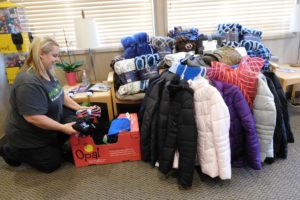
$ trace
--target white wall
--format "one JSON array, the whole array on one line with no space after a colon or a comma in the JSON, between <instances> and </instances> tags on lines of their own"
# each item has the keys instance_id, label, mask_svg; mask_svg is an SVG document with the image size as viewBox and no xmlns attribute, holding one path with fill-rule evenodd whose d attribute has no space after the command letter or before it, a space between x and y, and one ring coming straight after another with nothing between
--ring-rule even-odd
<instances>
[{"instance_id":1,"label":"white wall","mask_svg":"<svg viewBox=\"0 0 300 200\"><path fill-rule=\"evenodd\" d=\"M297 61L298 53L298 49L299 41L298 37L294 36L283 39L279 39L265 40L262 41L264 45L270 49L272 54L278 57L279 59L279 63L281 64L296 63Z\"/></svg>"}]
</instances>

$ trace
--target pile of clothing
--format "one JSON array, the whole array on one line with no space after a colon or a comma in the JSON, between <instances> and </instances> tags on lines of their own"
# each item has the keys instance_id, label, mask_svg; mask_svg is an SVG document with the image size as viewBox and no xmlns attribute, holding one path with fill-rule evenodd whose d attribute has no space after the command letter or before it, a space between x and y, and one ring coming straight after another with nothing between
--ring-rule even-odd
<instances>
[{"instance_id":1,"label":"pile of clothing","mask_svg":"<svg viewBox=\"0 0 300 200\"><path fill-rule=\"evenodd\" d=\"M246 50L248 55L252 57L260 57L264 59L264 63L263 70L266 71L270 71L270 69L269 62L271 58L271 54L269 49L267 48L261 43L262 31L257 30L248 28L236 23L231 23L233 24L219 24L217 28L217 33L220 34L223 39L223 43L222 44L223 46L238 47L244 47Z\"/></svg>"},{"instance_id":2,"label":"pile of clothing","mask_svg":"<svg viewBox=\"0 0 300 200\"><path fill-rule=\"evenodd\" d=\"M147 82L143 83L139 80L138 86L129 86L135 92L146 92L140 108L139 116L141 139L142 160L158 167L159 171L167 175L175 169L179 184L185 188L192 186L194 168L200 168L200 172L213 178L218 177L223 180L231 179L231 168L248 166L256 170L262 169L262 163L272 164L277 158L287 158L288 152L288 143L294 142L293 134L290 126L289 115L287 108L287 100L278 79L274 73L270 71L269 61L271 57L270 50L261 43L262 32L257 30L248 28L236 23L230 24L219 24L215 33L208 35L201 34L197 28L184 28L179 26L169 31L167 37L158 36L138 41L143 41L143 49L149 49L144 45L148 44L151 52L147 51L142 55L136 52L141 52L136 45L138 40L133 38L134 42L130 45L123 45L125 52L124 57L113 64L114 69L119 78L121 85L118 92L126 95L126 89L120 89L125 83L138 81L134 76L146 77ZM145 69L153 64L154 59L157 67L168 68L162 74L151 76L143 73L150 71ZM207 51L203 42L216 40L216 49Z\"/></svg>"},{"instance_id":3,"label":"pile of clothing","mask_svg":"<svg viewBox=\"0 0 300 200\"><path fill-rule=\"evenodd\" d=\"M117 77L117 81L118 85L117 95L121 96L130 95L142 92L146 90L148 86L149 79L153 77L158 76L158 68L159 56L156 52L155 54L149 54L138 56L134 58L126 59L121 59L119 56L119 60L114 59L113 69Z\"/></svg>"},{"instance_id":4,"label":"pile of clothing","mask_svg":"<svg viewBox=\"0 0 300 200\"><path fill-rule=\"evenodd\" d=\"M113 58L110 65L114 71L115 87L117 90L116 95L118 99L124 99L139 100L144 98L144 95L139 95L137 94L144 93L147 88L150 79L159 75L159 66L165 65L161 63L166 55L173 53L174 43L174 39L168 37L156 36L149 38L148 34L143 32L139 32L131 36L125 37L121 39L121 43L124 49L124 56L117 56Z\"/></svg>"},{"instance_id":5,"label":"pile of clothing","mask_svg":"<svg viewBox=\"0 0 300 200\"><path fill-rule=\"evenodd\" d=\"M256 170L262 169L262 162L271 163L277 158L287 158L288 152L288 143L294 140L290 125L286 99L278 79L274 73L266 71L261 72L264 62L263 58L244 56L236 66L232 66L213 60L210 67L195 67L179 65L175 73L168 70L155 79L151 79L139 115L141 126L141 137L142 159L154 166L158 163L159 169L162 173L167 174L174 169L174 163L178 163L178 182L184 187L192 186L194 167L198 165L203 173L213 178L218 177L224 180L231 178L231 168L249 166ZM174 155L178 150L178 156Z\"/></svg>"}]
</instances>

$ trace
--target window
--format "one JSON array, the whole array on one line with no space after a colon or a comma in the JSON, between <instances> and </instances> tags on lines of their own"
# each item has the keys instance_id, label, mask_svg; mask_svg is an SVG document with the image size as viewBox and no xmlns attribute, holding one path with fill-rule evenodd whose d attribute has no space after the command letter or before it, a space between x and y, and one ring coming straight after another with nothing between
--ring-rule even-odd
<instances>
[{"instance_id":1,"label":"window","mask_svg":"<svg viewBox=\"0 0 300 200\"><path fill-rule=\"evenodd\" d=\"M64 31L70 47L73 50L76 46L74 27L74 19L81 18L81 10L84 10L86 18L93 18L96 22L98 35L100 43L100 47L105 47L120 46L120 40L122 37L132 35L138 32L146 32L150 35L153 35L154 29L153 21L152 0L69 0L11 0L23 6L30 29L34 36L52 36L57 40L61 47L65 47Z\"/></svg>"},{"instance_id":2,"label":"window","mask_svg":"<svg viewBox=\"0 0 300 200\"><path fill-rule=\"evenodd\" d=\"M252 28L263 31L263 37L268 36L281 35L290 32L289 28L292 8L294 3L294 0L239 0L167 0L167 12L168 30L172 29L176 26L193 27L198 28L201 33L208 34L216 32L217 26L220 23L238 23L248 28Z\"/></svg>"}]
</instances>

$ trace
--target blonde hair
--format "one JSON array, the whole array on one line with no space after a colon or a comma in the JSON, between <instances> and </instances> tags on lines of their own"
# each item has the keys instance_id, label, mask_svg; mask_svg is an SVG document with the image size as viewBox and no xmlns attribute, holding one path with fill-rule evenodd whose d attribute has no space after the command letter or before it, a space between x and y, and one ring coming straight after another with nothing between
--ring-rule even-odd
<instances>
[{"instance_id":1,"label":"blonde hair","mask_svg":"<svg viewBox=\"0 0 300 200\"><path fill-rule=\"evenodd\" d=\"M26 71L31 68L36 72L36 74L42 77L47 71L41 60L40 55L43 53L47 54L48 53L52 50L54 46L60 47L56 41L49 37L35 37L31 44L30 45L29 49L28 56L22 68L22 70L26 70ZM52 69L53 70L49 71L51 75L55 76L54 70Z\"/></svg>"}]
</instances>

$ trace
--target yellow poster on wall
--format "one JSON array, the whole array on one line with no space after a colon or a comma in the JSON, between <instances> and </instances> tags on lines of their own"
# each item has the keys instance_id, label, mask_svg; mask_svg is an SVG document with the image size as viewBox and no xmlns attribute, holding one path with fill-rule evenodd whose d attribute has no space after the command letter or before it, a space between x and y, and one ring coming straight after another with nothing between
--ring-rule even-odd
<instances>
[{"instance_id":1,"label":"yellow poster on wall","mask_svg":"<svg viewBox=\"0 0 300 200\"><path fill-rule=\"evenodd\" d=\"M30 44L28 32L23 32L19 35L5 34L0 34L0 53L12 53L23 52L27 52ZM13 39L15 40L15 44L13 40ZM17 38L12 38L14 37L18 37Z\"/></svg>"}]
</instances>

